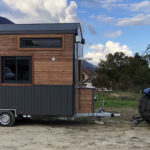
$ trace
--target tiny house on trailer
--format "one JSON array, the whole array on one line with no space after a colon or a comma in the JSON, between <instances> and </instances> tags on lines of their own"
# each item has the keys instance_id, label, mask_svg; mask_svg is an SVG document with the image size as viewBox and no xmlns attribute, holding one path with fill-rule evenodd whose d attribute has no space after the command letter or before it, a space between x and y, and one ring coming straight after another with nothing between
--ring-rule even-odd
<instances>
[{"instance_id":1,"label":"tiny house on trailer","mask_svg":"<svg viewBox=\"0 0 150 150\"><path fill-rule=\"evenodd\" d=\"M10 126L14 124L15 118L24 117L62 117L73 118L83 116L87 116L100 115L98 114L94 114L94 88L88 88L82 87L82 70L83 50L84 39L83 39L81 27L79 23L67 23L59 24L1 24L0 27L0 88L0 124L4 126ZM109 116L113 114L105 114Z\"/></svg>"}]
</instances>

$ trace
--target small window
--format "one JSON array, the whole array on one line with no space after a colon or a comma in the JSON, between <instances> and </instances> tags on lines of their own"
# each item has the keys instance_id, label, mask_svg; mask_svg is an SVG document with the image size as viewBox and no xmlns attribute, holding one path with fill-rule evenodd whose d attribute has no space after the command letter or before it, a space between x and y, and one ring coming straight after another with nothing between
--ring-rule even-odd
<instances>
[{"instance_id":1,"label":"small window","mask_svg":"<svg viewBox=\"0 0 150 150\"><path fill-rule=\"evenodd\" d=\"M2 57L2 82L5 83L31 83L31 57L29 56L22 56L18 57L18 56L16 57Z\"/></svg>"},{"instance_id":2,"label":"small window","mask_svg":"<svg viewBox=\"0 0 150 150\"><path fill-rule=\"evenodd\" d=\"M62 48L62 38L20 38L20 48Z\"/></svg>"}]
</instances>

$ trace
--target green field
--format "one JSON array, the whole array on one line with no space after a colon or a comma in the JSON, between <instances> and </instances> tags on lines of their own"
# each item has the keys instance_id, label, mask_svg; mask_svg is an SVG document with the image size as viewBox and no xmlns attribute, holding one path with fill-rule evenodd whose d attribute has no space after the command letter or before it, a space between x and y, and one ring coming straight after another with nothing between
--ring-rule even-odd
<instances>
[{"instance_id":1,"label":"green field","mask_svg":"<svg viewBox=\"0 0 150 150\"><path fill-rule=\"evenodd\" d=\"M112 92L103 92L105 93L100 92L96 92L97 102L95 102L95 106L96 108L100 108L102 106L102 102L104 98L105 104L105 108L130 108L137 109L138 105L138 102L142 95L140 93L128 92L114 91Z\"/></svg>"}]
</instances>

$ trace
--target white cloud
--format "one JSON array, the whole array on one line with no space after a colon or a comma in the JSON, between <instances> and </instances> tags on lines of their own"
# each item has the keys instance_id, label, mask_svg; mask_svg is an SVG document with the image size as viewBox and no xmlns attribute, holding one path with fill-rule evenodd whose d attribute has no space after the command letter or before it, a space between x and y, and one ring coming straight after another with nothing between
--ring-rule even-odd
<instances>
[{"instance_id":1,"label":"white cloud","mask_svg":"<svg viewBox=\"0 0 150 150\"><path fill-rule=\"evenodd\" d=\"M101 22L112 24L115 22L115 18L106 16L107 15L98 15L96 18ZM91 18L95 18L95 16L91 16Z\"/></svg>"},{"instance_id":2,"label":"white cloud","mask_svg":"<svg viewBox=\"0 0 150 150\"><path fill-rule=\"evenodd\" d=\"M117 38L121 36L122 35L122 31L120 30L113 32L105 32L104 35L105 37L110 38Z\"/></svg>"},{"instance_id":3,"label":"white cloud","mask_svg":"<svg viewBox=\"0 0 150 150\"><path fill-rule=\"evenodd\" d=\"M91 33L89 34L96 35L97 33L94 27L90 25L88 25L86 26L87 30Z\"/></svg>"},{"instance_id":4,"label":"white cloud","mask_svg":"<svg viewBox=\"0 0 150 150\"><path fill-rule=\"evenodd\" d=\"M109 9L113 7L115 7L122 6L122 8L124 4L121 2L124 0L81 0L80 3L89 7L96 7L94 6L101 7L107 9Z\"/></svg>"},{"instance_id":5,"label":"white cloud","mask_svg":"<svg viewBox=\"0 0 150 150\"><path fill-rule=\"evenodd\" d=\"M149 0L145 0L138 2L132 2L132 0L131 0L130 4L129 2L125 2L125 0L81 0L80 3L85 5L89 7L99 7L110 10L111 9L116 8L128 10L132 12L146 12L144 13L150 12L150 2Z\"/></svg>"},{"instance_id":6,"label":"white cloud","mask_svg":"<svg viewBox=\"0 0 150 150\"><path fill-rule=\"evenodd\" d=\"M76 9L77 11L77 5L75 1L71 1L68 5L68 1L66 0L25 0L3 0L4 3L9 6L12 10L21 12L20 13L20 15L12 16L12 15L7 13L4 17L8 17L9 18L16 23L36 23L51 22L49 23L56 22L62 23L73 22L78 22L80 21L77 15Z\"/></svg>"},{"instance_id":7,"label":"white cloud","mask_svg":"<svg viewBox=\"0 0 150 150\"><path fill-rule=\"evenodd\" d=\"M101 14L97 16L92 16L92 18L97 18L100 22L107 23L112 24L110 25L125 26L133 26L146 25L150 25L150 1L148 0L144 0L140 2L134 3L135 2L127 3L126 3L122 1L106 1L100 0L99 3L100 3L106 6L106 8L118 8L126 10L131 12L131 16L119 18L115 18L110 16L102 15ZM95 4L98 3L98 0L95 0Z\"/></svg>"},{"instance_id":8,"label":"white cloud","mask_svg":"<svg viewBox=\"0 0 150 150\"><path fill-rule=\"evenodd\" d=\"M120 43L112 42L113 41L109 41L104 45L102 44L92 45L89 47L91 50L91 51L87 53L86 57L90 57L93 59L89 62L96 64L98 64L100 60L100 59L104 60L106 59L106 55L110 54L108 53L114 54L116 52L122 52L126 54L128 56L133 56L133 53L131 49L126 45L120 45Z\"/></svg>"},{"instance_id":9,"label":"white cloud","mask_svg":"<svg viewBox=\"0 0 150 150\"><path fill-rule=\"evenodd\" d=\"M110 17L105 15L91 16L91 18L95 18L99 20L99 21L104 23L108 23L112 25L121 26L133 26L146 25L150 25L150 14L137 14L137 15L130 17L118 18Z\"/></svg>"},{"instance_id":10,"label":"white cloud","mask_svg":"<svg viewBox=\"0 0 150 150\"><path fill-rule=\"evenodd\" d=\"M140 12L146 12L147 13L148 12L149 14L150 10L150 1L146 1L148 0L137 3L134 3L130 5L130 9L131 11Z\"/></svg>"},{"instance_id":11,"label":"white cloud","mask_svg":"<svg viewBox=\"0 0 150 150\"><path fill-rule=\"evenodd\" d=\"M150 14L145 15L143 14L139 14L133 17L123 18L118 19L117 24L115 25L122 26L131 26L146 25L150 25Z\"/></svg>"}]
</instances>

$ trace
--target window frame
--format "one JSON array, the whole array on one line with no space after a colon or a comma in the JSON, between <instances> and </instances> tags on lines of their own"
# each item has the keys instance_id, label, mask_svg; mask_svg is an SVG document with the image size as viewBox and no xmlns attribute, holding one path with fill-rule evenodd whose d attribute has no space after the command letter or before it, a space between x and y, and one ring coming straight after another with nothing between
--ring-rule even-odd
<instances>
[{"instance_id":1,"label":"window frame","mask_svg":"<svg viewBox=\"0 0 150 150\"><path fill-rule=\"evenodd\" d=\"M43 37L45 38L41 37L43 38L20 38L20 48L62 48L62 38L58 37L54 38L55 37ZM29 45L24 43L24 41L29 41L29 40L33 41L36 40L40 40L37 42L41 42L42 41L43 43L44 39L46 42L46 39L48 44L50 41L51 40L59 40L60 44L59 42L59 45L55 46L56 45L52 46L52 45L50 47L50 45L46 47L45 45L45 47L40 45L36 46L35 44L33 45ZM52 43L52 41L50 42Z\"/></svg>"},{"instance_id":2,"label":"window frame","mask_svg":"<svg viewBox=\"0 0 150 150\"><path fill-rule=\"evenodd\" d=\"M32 84L32 56L1 56L1 83L5 85L6 84ZM15 59L16 63L15 66L16 64L16 80L11 80L13 81L9 80L11 81L5 80L4 72L5 66L5 60L8 59L9 59L9 57L13 59ZM22 60L24 59L29 60L29 75L28 73L29 77L29 80L17 80L17 71L18 73L17 66L17 60Z\"/></svg>"},{"instance_id":3,"label":"window frame","mask_svg":"<svg viewBox=\"0 0 150 150\"><path fill-rule=\"evenodd\" d=\"M53 51L51 50L56 51L58 50L59 51L64 50L64 35L62 34L43 34L45 35L41 34L37 34L39 35L33 34L35 35L18 35L17 48L17 50L25 50L29 51L32 50L47 51ZM62 40L62 47L60 48L36 48L30 47L32 48L28 47L30 48L21 48L21 44L20 46L21 42L21 39L24 38L30 38L28 39L35 38L40 38L38 39L45 38L61 38Z\"/></svg>"}]
</instances>

